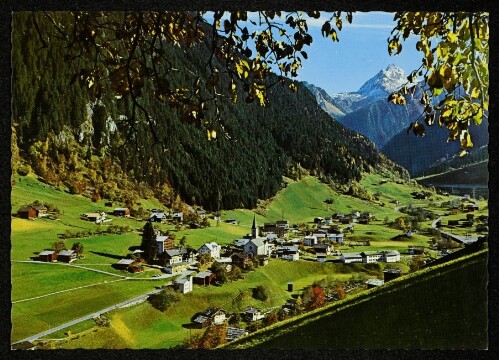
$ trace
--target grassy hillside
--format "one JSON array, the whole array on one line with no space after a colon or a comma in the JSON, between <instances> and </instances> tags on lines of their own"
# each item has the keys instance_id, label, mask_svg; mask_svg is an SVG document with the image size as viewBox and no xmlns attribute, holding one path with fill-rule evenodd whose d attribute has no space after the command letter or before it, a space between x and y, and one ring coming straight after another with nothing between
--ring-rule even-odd
<instances>
[{"instance_id":1,"label":"grassy hillside","mask_svg":"<svg viewBox=\"0 0 499 360\"><path fill-rule=\"evenodd\" d=\"M425 270L393 281L380 288L373 289L341 302L288 321L274 325L228 345L225 349L246 348L304 348L379 349L487 349L487 250L481 252L453 262Z\"/></svg>"},{"instance_id":2,"label":"grassy hillside","mask_svg":"<svg viewBox=\"0 0 499 360\"><path fill-rule=\"evenodd\" d=\"M131 230L123 235L109 234L66 240L67 247L77 241L83 242L85 258L76 262L82 269L54 264L38 264L29 262L30 257L47 248L58 239L58 235L67 231L96 230L100 226L80 219L80 214L101 209L108 211L103 201L95 203L84 197L57 190L30 177L19 177L13 188L12 197L13 213L20 206L35 200L50 203L61 210L60 220L39 219L29 220L13 218L12 223L12 319L13 327L12 340L16 341L70 320L147 292L164 283L160 280L148 281L124 280L113 275L126 275L110 267L129 252L129 247L140 245L140 231L145 221L111 217L111 224L129 226ZM152 309L148 303L110 313L112 326L108 328L95 328L91 320L49 336L62 338L67 330L74 332L89 331L85 336L64 345L65 347L166 348L179 343L188 333L182 325L188 322L193 313L214 305L223 306L229 311L240 310L241 306L253 305L265 308L284 304L292 294L285 291L287 281L294 281L296 295L306 286L327 276L331 276L339 280L347 280L352 274L344 274L336 265L304 261L293 263L272 259L268 267L260 267L257 271L245 274L245 279L218 287L196 287L194 292L183 296L181 302L165 314ZM378 220L368 225L356 224L355 233L347 236L357 239L369 239L372 246L351 248L347 244L335 247L343 252L383 249L396 249L403 253L409 245L426 245L430 237L418 234L409 240L399 241L391 240L401 232L382 225L385 217L392 220L401 215L389 201L395 198L403 204L427 205L428 201L413 202L409 194L419 186L410 183L398 184L392 180L382 183L387 178L379 174L365 175L359 185L370 195L380 193L379 200L368 201L342 194L313 177L305 177L299 181L292 181L273 198L263 202L258 209L223 211L222 219L233 217L240 221L237 225L211 221L211 227L204 229L183 229L176 231L173 225L161 224L162 230L170 230L177 237L186 236L187 243L197 249L206 241L215 241L221 244L227 244L249 232L255 212L259 224L285 218L292 223L306 224L313 229L313 217L330 215L336 212L349 213L354 210L373 212ZM246 295L240 304L230 302L236 297L263 283L271 285L273 296L265 303L260 303ZM144 274L125 274L132 277L149 279L160 270L147 268ZM140 199L143 208L163 207L153 199ZM408 263L400 262L399 266L407 272ZM107 274L89 271L93 269L104 270ZM333 203L328 205L323 200L333 199ZM34 299L33 298L54 293L59 293Z\"/></svg>"}]
</instances>

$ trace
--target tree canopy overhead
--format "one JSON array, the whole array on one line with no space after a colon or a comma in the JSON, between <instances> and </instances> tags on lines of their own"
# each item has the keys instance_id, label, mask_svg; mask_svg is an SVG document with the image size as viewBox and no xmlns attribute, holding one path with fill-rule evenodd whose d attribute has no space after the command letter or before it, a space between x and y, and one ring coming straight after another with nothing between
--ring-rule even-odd
<instances>
[{"instance_id":1,"label":"tree canopy overhead","mask_svg":"<svg viewBox=\"0 0 499 360\"><path fill-rule=\"evenodd\" d=\"M278 83L296 91L296 86L286 78L296 78L303 61L307 59L306 49L314 41L308 30L309 19L323 19L322 36L338 41L344 22L354 22L355 14L351 12L322 13L318 11L296 12L262 11L251 13L244 11L187 12L169 11L151 12L75 12L70 15L59 13L33 13L35 22L47 21L54 26L51 34L38 33L42 47L52 36L64 40L66 51L65 59L79 69L72 78L72 83L77 81L87 89L93 99L98 100L104 91L112 91L116 99L126 101L130 109L128 119L130 132L135 131L136 112L142 112L149 123L153 140L158 141L154 125L143 100L144 95L150 95L178 110L186 122L206 127L208 139L216 138L217 131L225 133L218 109L218 100L225 96L236 102L241 93L247 103L256 101L261 106L268 104L267 90ZM459 139L463 152L473 145L468 130L470 121L479 124L488 111L488 14L480 12L397 12L395 16L396 25L388 39L388 53L396 55L402 51L403 41L410 36L420 37L416 48L423 54L422 65L410 74L407 85L389 97L389 101L402 105L415 89L414 82L423 80L425 86L421 101L427 107L421 116L428 127L438 119L439 125L448 127L450 140ZM204 73L196 75L190 87L179 87L171 81L172 74L185 69L176 69L169 60L167 47L173 45L191 47L201 42L208 43L211 51L207 59L200 59L204 65ZM425 126L418 118L409 127L417 135L424 135ZM207 116L208 108L215 109L215 116Z\"/></svg>"},{"instance_id":2,"label":"tree canopy overhead","mask_svg":"<svg viewBox=\"0 0 499 360\"><path fill-rule=\"evenodd\" d=\"M219 101L223 96L235 102L242 96L247 103L256 101L261 107L268 104L268 89L279 83L296 91L296 85L285 78L295 78L307 57L306 49L314 42L307 26L312 19L324 20L321 30L322 36L338 42L344 22L353 23L356 13L342 12L296 11L292 12L270 11L249 12L245 11L184 12L180 11L152 11L148 12L84 12L58 13L47 12L33 13L35 25L42 21L51 24L53 31L49 34L38 31L40 44L44 48L53 37L64 40L66 52L65 60L78 65L79 71L72 76L71 83L80 82L93 100L99 100L104 92L112 92L117 100L123 100L130 111L126 120L129 124L129 135L136 130L137 113L142 112L148 123L154 143L160 142L153 119L149 114L143 95L150 95L178 110L185 122L206 128L208 139L216 138L217 130L228 136L219 112ZM420 100L425 106L425 112L412 123L408 130L419 136L425 135L425 126L431 126L437 119L439 125L449 128L449 140L459 139L463 155L473 144L467 128L471 121L478 125L488 111L488 12L396 12L394 19L397 23L388 38L388 53L395 55L402 51L404 40L411 36L420 37L416 47L423 55L421 66L409 75L407 85L387 99L404 106L407 96L415 93L415 82L423 81L424 91ZM206 59L198 59L203 63L204 72L177 68L169 61L167 47L173 45L191 47L204 41L212 51ZM192 86L177 86L171 77L180 71L192 72Z\"/></svg>"}]
</instances>

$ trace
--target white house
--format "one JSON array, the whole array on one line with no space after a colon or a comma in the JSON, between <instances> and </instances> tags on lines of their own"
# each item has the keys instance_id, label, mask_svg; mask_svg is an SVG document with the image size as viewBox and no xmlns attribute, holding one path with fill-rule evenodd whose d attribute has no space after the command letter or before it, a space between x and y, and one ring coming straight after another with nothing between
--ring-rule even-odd
<instances>
[{"instance_id":1,"label":"white house","mask_svg":"<svg viewBox=\"0 0 499 360\"><path fill-rule=\"evenodd\" d=\"M193 289L193 279L191 275L187 276L178 280L177 279L178 288L179 292L184 293L184 294L192 291Z\"/></svg>"},{"instance_id":2,"label":"white house","mask_svg":"<svg viewBox=\"0 0 499 360\"><path fill-rule=\"evenodd\" d=\"M296 245L291 246L287 245L283 245L285 246L278 246L276 250L277 256L278 257L284 260L293 261L298 261L299 259L299 247Z\"/></svg>"},{"instance_id":3,"label":"white house","mask_svg":"<svg viewBox=\"0 0 499 360\"><path fill-rule=\"evenodd\" d=\"M168 264L178 263L183 261L183 254L180 250L176 249L171 249L173 250L168 250L164 251L166 254L166 259Z\"/></svg>"},{"instance_id":4,"label":"white house","mask_svg":"<svg viewBox=\"0 0 499 360\"><path fill-rule=\"evenodd\" d=\"M265 317L264 316L259 309L253 308L254 307L249 307L244 310L244 317L249 321L256 321L261 319Z\"/></svg>"},{"instance_id":5,"label":"white house","mask_svg":"<svg viewBox=\"0 0 499 360\"><path fill-rule=\"evenodd\" d=\"M215 259L219 259L220 257L221 246L219 245L215 242L209 242L211 243L206 243L201 247L198 250L198 254L209 253L211 257Z\"/></svg>"},{"instance_id":6,"label":"white house","mask_svg":"<svg viewBox=\"0 0 499 360\"><path fill-rule=\"evenodd\" d=\"M359 253L343 253L340 258L342 262L346 264L349 263L356 263L363 262L363 258L361 254Z\"/></svg>"},{"instance_id":7,"label":"white house","mask_svg":"<svg viewBox=\"0 0 499 360\"><path fill-rule=\"evenodd\" d=\"M384 261L384 254L383 252L371 251L366 251L361 253L362 258L364 263L374 263L380 261Z\"/></svg>"},{"instance_id":8,"label":"white house","mask_svg":"<svg viewBox=\"0 0 499 360\"><path fill-rule=\"evenodd\" d=\"M384 251L384 261L388 263L389 262L399 262L400 260L400 255L399 251L395 250L391 250L387 251Z\"/></svg>"},{"instance_id":9,"label":"white house","mask_svg":"<svg viewBox=\"0 0 499 360\"><path fill-rule=\"evenodd\" d=\"M172 219L175 221L180 222L184 221L183 220L183 212L176 212L178 213L173 213Z\"/></svg>"},{"instance_id":10,"label":"white house","mask_svg":"<svg viewBox=\"0 0 499 360\"><path fill-rule=\"evenodd\" d=\"M154 212L150 215L149 220L151 222L161 222L167 218L167 214L164 212Z\"/></svg>"},{"instance_id":11,"label":"white house","mask_svg":"<svg viewBox=\"0 0 499 360\"><path fill-rule=\"evenodd\" d=\"M304 245L308 246L312 246L317 244L317 237L312 235L308 235L303 238Z\"/></svg>"}]
</instances>

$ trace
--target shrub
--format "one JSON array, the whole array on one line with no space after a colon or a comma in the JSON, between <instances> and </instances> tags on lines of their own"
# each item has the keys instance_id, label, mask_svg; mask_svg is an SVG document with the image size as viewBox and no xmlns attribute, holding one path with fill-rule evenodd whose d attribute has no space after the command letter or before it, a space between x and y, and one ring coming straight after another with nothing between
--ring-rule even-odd
<instances>
[{"instance_id":1,"label":"shrub","mask_svg":"<svg viewBox=\"0 0 499 360\"><path fill-rule=\"evenodd\" d=\"M252 290L252 297L256 299L261 301L265 301L269 298L270 292L270 291L267 285L260 285L258 286Z\"/></svg>"}]
</instances>

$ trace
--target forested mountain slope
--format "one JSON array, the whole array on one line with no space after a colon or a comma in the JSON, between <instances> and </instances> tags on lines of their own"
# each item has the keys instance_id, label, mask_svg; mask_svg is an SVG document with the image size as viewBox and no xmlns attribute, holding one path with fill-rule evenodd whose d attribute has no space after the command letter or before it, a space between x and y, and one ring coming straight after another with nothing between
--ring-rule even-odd
<instances>
[{"instance_id":1,"label":"forested mountain slope","mask_svg":"<svg viewBox=\"0 0 499 360\"><path fill-rule=\"evenodd\" d=\"M237 104L225 98L219 100L220 118L224 128L209 142L202 121L198 127L183 121L175 110L156 100L152 93L145 93L138 99L153 120L153 130L146 121L144 113L138 111L134 129L128 121L130 107L126 100L109 96L104 88L100 101L90 102L86 89L73 82L77 80L80 64L66 62L65 48L54 35L54 30L48 22L38 22L40 33L48 40L43 48L30 13L17 13L13 23L13 90L14 170L26 173L31 169L49 183L68 189L71 193L80 193L99 198L119 199L131 205L138 196L157 196L167 207L178 203L178 194L186 202L210 209L224 209L255 206L257 199L270 197L280 188L283 175L297 177L304 168L325 178L343 183L360 178L362 171L371 171L377 167L387 167L406 176L405 170L390 161L376 150L371 142L334 121L318 106L313 96L300 83L295 94L285 86L276 85L269 91L270 105L263 107L240 100ZM172 75L171 88L190 87L203 72L209 52L205 43L191 47L173 46L169 48L168 59L178 71ZM221 73L220 87L228 87L228 78ZM208 116L217 116L213 109Z\"/></svg>"}]
</instances>

